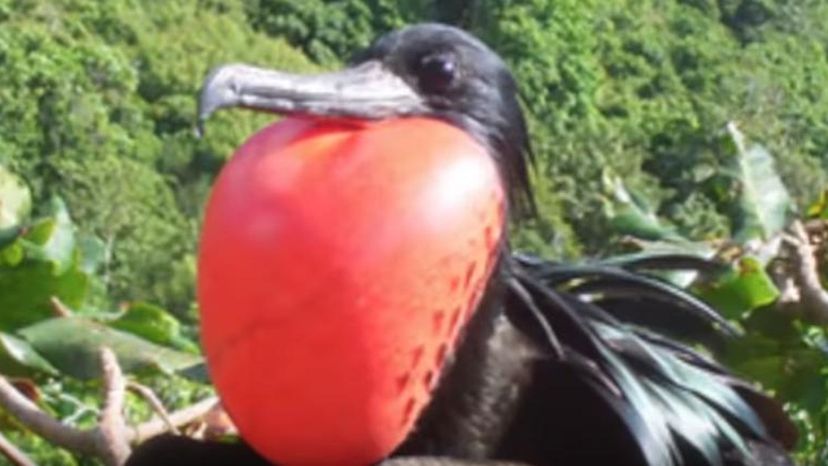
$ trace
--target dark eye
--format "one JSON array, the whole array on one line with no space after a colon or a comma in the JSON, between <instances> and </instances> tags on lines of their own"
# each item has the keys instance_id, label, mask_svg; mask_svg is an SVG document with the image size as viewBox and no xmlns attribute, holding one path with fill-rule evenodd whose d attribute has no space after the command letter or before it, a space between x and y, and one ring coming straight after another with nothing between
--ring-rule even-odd
<instances>
[{"instance_id":1,"label":"dark eye","mask_svg":"<svg viewBox=\"0 0 828 466\"><path fill-rule=\"evenodd\" d=\"M419 63L418 76L420 87L427 92L440 92L444 91L451 85L455 78L457 73L457 67L453 57L444 55L431 55L423 58Z\"/></svg>"}]
</instances>

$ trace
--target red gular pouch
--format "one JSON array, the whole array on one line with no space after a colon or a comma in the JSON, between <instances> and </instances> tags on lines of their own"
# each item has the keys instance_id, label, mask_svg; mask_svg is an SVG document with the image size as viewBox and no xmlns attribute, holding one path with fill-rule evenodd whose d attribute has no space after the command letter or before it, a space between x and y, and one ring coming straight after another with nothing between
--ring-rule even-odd
<instances>
[{"instance_id":1,"label":"red gular pouch","mask_svg":"<svg viewBox=\"0 0 828 466\"><path fill-rule=\"evenodd\" d=\"M504 226L504 190L494 161L474 138L446 122L424 118L402 118L369 123L289 117L260 131L243 145L224 168L215 185L206 210L199 256L198 296L202 322L202 339L211 375L222 401L245 440L263 456L281 465L367 466L384 458L407 437L432 394L447 356L452 352L462 328L476 308L495 264Z\"/></svg>"}]
</instances>

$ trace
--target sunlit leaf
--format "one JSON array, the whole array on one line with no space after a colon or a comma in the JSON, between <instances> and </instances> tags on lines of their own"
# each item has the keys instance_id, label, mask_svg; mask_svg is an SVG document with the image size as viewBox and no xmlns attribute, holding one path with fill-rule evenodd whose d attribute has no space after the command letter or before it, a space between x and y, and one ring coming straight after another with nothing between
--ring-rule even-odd
<instances>
[{"instance_id":1,"label":"sunlit leaf","mask_svg":"<svg viewBox=\"0 0 828 466\"><path fill-rule=\"evenodd\" d=\"M26 256L35 260L47 261L52 263L58 273L64 272L71 266L75 256L75 236L74 227L64 202L58 198L52 198L50 205L50 216L35 223L22 239L26 252Z\"/></svg>"},{"instance_id":2,"label":"sunlit leaf","mask_svg":"<svg viewBox=\"0 0 828 466\"><path fill-rule=\"evenodd\" d=\"M0 165L0 230L19 225L28 214L31 208L31 197L30 190L20 178L10 172L4 167Z\"/></svg>"},{"instance_id":3,"label":"sunlit leaf","mask_svg":"<svg viewBox=\"0 0 828 466\"><path fill-rule=\"evenodd\" d=\"M5 266L14 267L21 263L25 256L24 249L19 241L15 241L7 245L4 248L0 249L0 265Z\"/></svg>"},{"instance_id":4,"label":"sunlit leaf","mask_svg":"<svg viewBox=\"0 0 828 466\"><path fill-rule=\"evenodd\" d=\"M53 296L71 308L80 308L86 298L90 280L88 275L74 268L57 274L51 262L33 261L27 260L13 268L0 267L0 330L9 331L55 316L50 301Z\"/></svg>"},{"instance_id":5,"label":"sunlit leaf","mask_svg":"<svg viewBox=\"0 0 828 466\"><path fill-rule=\"evenodd\" d=\"M194 351L198 350L196 346L182 337L181 332L181 326L178 320L166 311L159 307L146 303L139 302L131 304L121 316L107 324L111 327L134 334L154 343Z\"/></svg>"},{"instance_id":6,"label":"sunlit leaf","mask_svg":"<svg viewBox=\"0 0 828 466\"><path fill-rule=\"evenodd\" d=\"M734 238L742 243L752 240L765 240L783 229L787 225L789 213L794 209L792 200L775 167L775 161L769 152L761 146L757 145L748 146L743 135L732 122L728 127L731 143L728 152L726 173L738 184L739 192L735 215L736 225Z\"/></svg>"},{"instance_id":7,"label":"sunlit leaf","mask_svg":"<svg viewBox=\"0 0 828 466\"><path fill-rule=\"evenodd\" d=\"M730 318L739 318L746 312L771 303L779 297L779 291L759 261L752 257L744 257L739 259L733 270L713 283L705 285L699 290L701 297L726 316Z\"/></svg>"}]
</instances>

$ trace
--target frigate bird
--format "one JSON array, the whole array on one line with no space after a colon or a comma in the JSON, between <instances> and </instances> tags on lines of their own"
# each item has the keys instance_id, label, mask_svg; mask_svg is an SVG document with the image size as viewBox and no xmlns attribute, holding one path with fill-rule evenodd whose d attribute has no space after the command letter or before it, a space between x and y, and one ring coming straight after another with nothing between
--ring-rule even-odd
<instances>
[{"instance_id":1,"label":"frigate bird","mask_svg":"<svg viewBox=\"0 0 828 466\"><path fill-rule=\"evenodd\" d=\"M630 261L620 266L594 262L568 264L512 252L505 230L509 220L534 215L535 208L529 179L532 151L515 79L500 57L472 35L447 25L417 24L387 34L356 55L343 71L313 75L297 75L242 65L224 65L207 76L200 97L200 121L215 111L232 107L313 118L379 121L420 118L443 121L475 139L494 162L503 188L505 208L492 265L482 296L452 344L452 354L438 362L436 383L401 444L384 460L389 464L526 464L543 465L750 466L794 464L787 453L797 434L778 403L713 360L697 343L737 335L737 330L705 303L650 273L677 258L683 268L707 270L709 262L688 257ZM181 437L163 436L139 446L128 464L269 464L245 444L203 443ZM365 248L374 247L369 237L365 238ZM301 428L313 429L313 418Z\"/></svg>"}]
</instances>

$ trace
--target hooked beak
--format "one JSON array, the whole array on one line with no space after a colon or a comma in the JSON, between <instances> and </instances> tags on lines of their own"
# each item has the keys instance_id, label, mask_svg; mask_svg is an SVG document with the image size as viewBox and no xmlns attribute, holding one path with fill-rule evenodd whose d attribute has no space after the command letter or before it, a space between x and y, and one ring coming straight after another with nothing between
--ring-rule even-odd
<instances>
[{"instance_id":1,"label":"hooked beak","mask_svg":"<svg viewBox=\"0 0 828 466\"><path fill-rule=\"evenodd\" d=\"M207 118L215 111L229 107L241 107L281 114L302 114L329 117L352 117L371 120L422 113L426 105L412 87L377 61L369 61L338 72L309 75L292 74L240 64L224 65L213 70L204 81L199 100L198 128L200 133Z\"/></svg>"}]
</instances>

